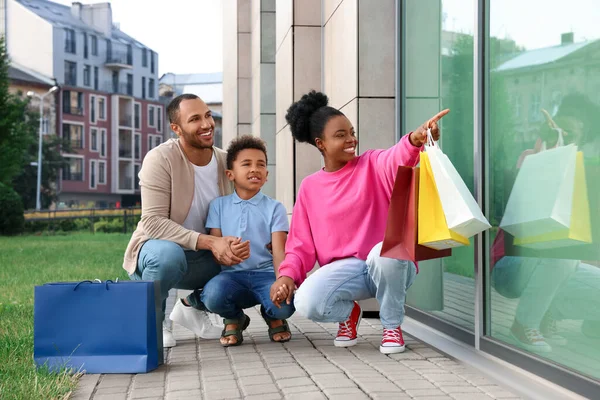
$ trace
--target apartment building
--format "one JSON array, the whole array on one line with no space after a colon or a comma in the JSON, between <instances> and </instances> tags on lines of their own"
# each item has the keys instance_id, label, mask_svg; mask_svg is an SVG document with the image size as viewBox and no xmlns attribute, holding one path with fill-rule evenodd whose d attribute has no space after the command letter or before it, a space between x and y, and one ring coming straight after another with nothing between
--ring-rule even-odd
<instances>
[{"instance_id":1,"label":"apartment building","mask_svg":"<svg viewBox=\"0 0 600 400\"><path fill-rule=\"evenodd\" d=\"M588 398L597 398L600 391L600 317L598 300L600 289L600 52L599 8L589 0L509 2L502 0L223 0L224 51L223 145L238 135L250 132L268 141L270 178L276 177L265 190L284 203L290 216L302 179L322 168L321 156L313 146L294 142L284 116L290 104L312 89L324 91L330 98L330 105L342 111L354 126L359 141L358 152L393 146L399 139L445 107L452 111L441 121L442 137L440 144L476 198L493 228L473 239L471 245L454 249L451 257L419 262L419 274L408 292L404 330L504 382L524 398L579 398L564 388ZM591 227L592 241L575 246L548 246L539 250L515 246L512 236L498 229L523 158L557 145L557 130L563 132L565 144L576 146L583 161L587 194L583 196L591 212L578 222ZM531 193L531 211L545 200L543 193ZM472 393L452 398L488 398L484 393ZM550 172L539 169L537 178L551 180ZM555 121L550 125L544 111Z\"/></svg>"},{"instance_id":2,"label":"apartment building","mask_svg":"<svg viewBox=\"0 0 600 400\"><path fill-rule=\"evenodd\" d=\"M59 203L69 206L95 205L99 207L119 205L125 206L138 204L140 200L138 174L144 154L164 140L164 106L158 101L158 53L121 31L113 21L110 3L85 4L74 2L70 7L44 0L6 0L4 5L6 16L5 30L7 49L12 61L43 75L55 79L60 87L57 110L57 132L70 141L71 151L63 155L69 160L69 167L64 170L58 186Z\"/></svg>"}]
</instances>

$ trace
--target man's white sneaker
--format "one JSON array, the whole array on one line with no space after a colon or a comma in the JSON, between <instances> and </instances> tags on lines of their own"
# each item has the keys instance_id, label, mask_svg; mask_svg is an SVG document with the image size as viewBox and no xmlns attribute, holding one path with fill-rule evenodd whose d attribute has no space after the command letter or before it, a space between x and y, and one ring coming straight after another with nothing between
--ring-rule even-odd
<instances>
[{"instance_id":1,"label":"man's white sneaker","mask_svg":"<svg viewBox=\"0 0 600 400\"><path fill-rule=\"evenodd\" d=\"M188 329L200 337L206 339L218 339L221 335L222 329L213 325L207 312L196 309L190 306L184 305L180 299L176 303L170 315L170 320Z\"/></svg>"},{"instance_id":2,"label":"man's white sneaker","mask_svg":"<svg viewBox=\"0 0 600 400\"><path fill-rule=\"evenodd\" d=\"M165 320L163 323L163 347L166 348L171 348L176 346L176 341L174 337L171 329L167 324Z\"/></svg>"}]
</instances>

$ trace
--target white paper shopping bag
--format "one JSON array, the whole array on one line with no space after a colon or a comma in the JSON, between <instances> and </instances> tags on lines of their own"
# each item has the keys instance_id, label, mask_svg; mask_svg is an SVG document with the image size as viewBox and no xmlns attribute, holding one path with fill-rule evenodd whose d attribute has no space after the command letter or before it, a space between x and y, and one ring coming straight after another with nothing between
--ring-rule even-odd
<instances>
[{"instance_id":1,"label":"white paper shopping bag","mask_svg":"<svg viewBox=\"0 0 600 400\"><path fill-rule=\"evenodd\" d=\"M425 147L429 159L448 227L452 231L460 235L468 238L490 228L491 226L483 214L479 206L453 164L434 141L429 131L428 134L428 143Z\"/></svg>"},{"instance_id":2,"label":"white paper shopping bag","mask_svg":"<svg viewBox=\"0 0 600 400\"><path fill-rule=\"evenodd\" d=\"M520 169L509 197L503 218L500 224L501 228L517 238L537 236L570 229L571 221L577 149L575 145L570 145L557 147L549 150L527 156L524 160Z\"/></svg>"}]
</instances>

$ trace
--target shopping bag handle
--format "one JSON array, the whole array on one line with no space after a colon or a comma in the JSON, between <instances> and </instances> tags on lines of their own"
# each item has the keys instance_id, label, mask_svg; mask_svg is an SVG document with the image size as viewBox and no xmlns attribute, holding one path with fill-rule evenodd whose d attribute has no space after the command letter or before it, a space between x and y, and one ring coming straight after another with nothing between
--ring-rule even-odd
<instances>
[{"instance_id":1,"label":"shopping bag handle","mask_svg":"<svg viewBox=\"0 0 600 400\"><path fill-rule=\"evenodd\" d=\"M84 283L88 283L92 284L95 283L90 280L85 280L80 282L74 287L74 289L72 290L76 291L79 286ZM117 278L116 277L116 281L108 280L105 281L105 286L106 290L109 290L109 283L118 283L119 279ZM99 279L95 279L95 280L97 283L101 283L103 282Z\"/></svg>"},{"instance_id":2,"label":"shopping bag handle","mask_svg":"<svg viewBox=\"0 0 600 400\"><path fill-rule=\"evenodd\" d=\"M550 128L554 130L558 133L558 137L556 147L563 147L564 145L564 130L554 121L552 117L548 112L547 110L543 109L541 109L542 114L544 115L548 124ZM542 151L546 150L546 145L544 141Z\"/></svg>"},{"instance_id":3,"label":"shopping bag handle","mask_svg":"<svg viewBox=\"0 0 600 400\"><path fill-rule=\"evenodd\" d=\"M433 137L430 128L428 128L427 131L427 142L426 146L429 147L434 147L439 148L439 147Z\"/></svg>"},{"instance_id":4,"label":"shopping bag handle","mask_svg":"<svg viewBox=\"0 0 600 400\"><path fill-rule=\"evenodd\" d=\"M74 290L75 292L79 286L84 283L88 283L92 284L93 282L90 280L85 280L80 282L74 287L73 291Z\"/></svg>"}]
</instances>

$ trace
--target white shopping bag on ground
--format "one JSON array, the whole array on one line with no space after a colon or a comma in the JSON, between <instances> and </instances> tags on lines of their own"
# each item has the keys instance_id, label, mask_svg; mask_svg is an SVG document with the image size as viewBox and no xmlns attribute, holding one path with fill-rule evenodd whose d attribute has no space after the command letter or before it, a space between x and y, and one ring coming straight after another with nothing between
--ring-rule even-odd
<instances>
[{"instance_id":1,"label":"white shopping bag on ground","mask_svg":"<svg viewBox=\"0 0 600 400\"><path fill-rule=\"evenodd\" d=\"M442 151L432 137L430 131L428 131L428 142L425 146L425 150L428 155L442 206L445 215L448 228L459 235L469 238L491 227L470 191L449 159Z\"/></svg>"},{"instance_id":2,"label":"white shopping bag on ground","mask_svg":"<svg viewBox=\"0 0 600 400\"><path fill-rule=\"evenodd\" d=\"M559 132L559 140L558 147L527 156L524 160L520 169L509 197L504 215L499 227L518 238L547 234L570 228L571 221L577 149L574 144L563 146L562 136Z\"/></svg>"}]
</instances>

